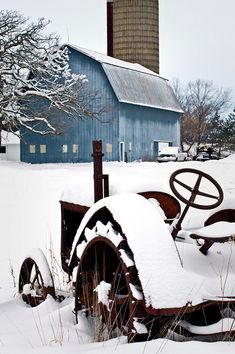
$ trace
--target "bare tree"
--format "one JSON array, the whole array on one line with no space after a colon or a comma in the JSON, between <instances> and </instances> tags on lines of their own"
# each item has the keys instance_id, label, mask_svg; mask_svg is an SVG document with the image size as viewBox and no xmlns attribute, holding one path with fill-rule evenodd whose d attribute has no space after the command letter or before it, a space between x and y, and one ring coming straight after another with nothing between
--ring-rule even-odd
<instances>
[{"instance_id":1,"label":"bare tree","mask_svg":"<svg viewBox=\"0 0 235 354\"><path fill-rule=\"evenodd\" d=\"M57 36L53 34L45 34L44 30L47 26L49 22L43 18L39 19L35 22L31 22L16 11L0 11L0 133L2 129L17 134L21 126L36 133L45 134L55 134L61 131L60 125L56 118L55 112L62 111L67 113L67 117L74 117L83 118L89 116L93 117L97 116L98 112L91 112L89 105L90 98L86 90L87 80L84 75L76 75L71 72L69 65L68 48L59 46L59 40Z\"/></svg>"},{"instance_id":2,"label":"bare tree","mask_svg":"<svg viewBox=\"0 0 235 354\"><path fill-rule=\"evenodd\" d=\"M183 145L188 147L186 149L188 152L194 144L198 146L202 143L206 143L206 138L211 128L211 120L215 117L226 111L231 106L231 91L229 90L219 89L214 86L212 81L207 81L201 80L191 81L184 86L176 78L172 84L175 93L184 111L181 126L181 140Z\"/></svg>"}]
</instances>

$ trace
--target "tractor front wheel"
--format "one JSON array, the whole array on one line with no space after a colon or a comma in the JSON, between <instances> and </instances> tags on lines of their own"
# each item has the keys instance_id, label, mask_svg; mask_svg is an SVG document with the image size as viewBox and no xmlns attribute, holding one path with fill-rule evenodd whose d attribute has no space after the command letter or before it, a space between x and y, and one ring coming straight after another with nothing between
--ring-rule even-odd
<instances>
[{"instance_id":1,"label":"tractor front wheel","mask_svg":"<svg viewBox=\"0 0 235 354\"><path fill-rule=\"evenodd\" d=\"M38 305L45 300L48 294L55 297L55 292L53 280L47 260L43 253L40 249L33 250L32 256L27 257L23 262L20 270L19 281L19 292L21 295L23 300L28 304L33 307Z\"/></svg>"}]
</instances>

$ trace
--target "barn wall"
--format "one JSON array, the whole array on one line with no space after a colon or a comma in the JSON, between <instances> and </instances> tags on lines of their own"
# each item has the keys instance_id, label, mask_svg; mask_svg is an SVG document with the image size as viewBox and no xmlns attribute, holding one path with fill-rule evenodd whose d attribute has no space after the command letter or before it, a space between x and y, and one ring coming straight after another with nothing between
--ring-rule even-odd
<instances>
[{"instance_id":1,"label":"barn wall","mask_svg":"<svg viewBox=\"0 0 235 354\"><path fill-rule=\"evenodd\" d=\"M79 119L67 119L65 114L57 111L55 117L61 128L62 134L54 136L44 136L38 135L22 130L23 136L23 141L21 144L21 160L25 162L36 163L71 162L88 162L92 160L92 140L102 140L103 144L104 160L111 161L124 160L126 156L128 161L132 161L140 158L144 160L155 160L157 155L157 145L159 141L167 141L173 145L180 145L180 113L148 107L144 105L123 103L118 101L116 96L108 80L101 63L78 51L70 48L70 65L73 72L85 74L88 79L87 89L90 96L97 92L96 99L92 101L93 111L104 110L98 120L89 118ZM112 81L112 86L116 83Z\"/></svg>"},{"instance_id":2,"label":"barn wall","mask_svg":"<svg viewBox=\"0 0 235 354\"><path fill-rule=\"evenodd\" d=\"M125 142L125 152L126 152L128 161L132 161L138 159L146 160L149 161L156 160L156 152L154 146L154 142L165 141L169 142L171 145L178 146L180 143L180 114L175 112L169 111L122 103L120 106L120 141Z\"/></svg>"},{"instance_id":3,"label":"barn wall","mask_svg":"<svg viewBox=\"0 0 235 354\"><path fill-rule=\"evenodd\" d=\"M97 98L92 101L93 111L98 111L101 107L105 113L99 116L99 120L87 118L82 119L66 119L65 113L57 112L56 120L61 123L63 134L54 136L42 136L23 131L24 141L21 145L21 160L26 162L37 163L60 162L87 162L92 160L91 154L92 152L92 140L103 140L104 160L118 160L118 137L119 133L118 116L118 102L108 81L100 63L72 49L70 55L70 64L72 72L85 74L88 79L88 94L92 94L97 91ZM42 145L46 145L46 151L42 152ZM35 152L32 152L32 146L34 146Z\"/></svg>"}]
</instances>

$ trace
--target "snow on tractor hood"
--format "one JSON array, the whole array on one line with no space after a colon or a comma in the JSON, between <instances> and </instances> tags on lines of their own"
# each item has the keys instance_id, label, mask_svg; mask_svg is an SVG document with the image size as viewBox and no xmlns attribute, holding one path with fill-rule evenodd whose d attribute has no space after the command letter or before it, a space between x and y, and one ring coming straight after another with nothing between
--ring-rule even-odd
<instances>
[{"instance_id":1,"label":"snow on tractor hood","mask_svg":"<svg viewBox=\"0 0 235 354\"><path fill-rule=\"evenodd\" d=\"M115 162L111 164L111 168L109 168L107 164L104 163L104 172L109 174L109 196L124 193L136 193L150 191L160 191L169 193L168 174L166 173L161 179L158 173L157 178L153 173L153 169L146 163L145 169L139 170L139 163L134 163L127 165L125 165ZM72 183L67 185L64 189L59 200L76 204L90 206L94 205L94 192L92 187L94 183L93 175L92 173L88 174L86 169L81 168L80 177L76 184Z\"/></svg>"},{"instance_id":2,"label":"snow on tractor hood","mask_svg":"<svg viewBox=\"0 0 235 354\"><path fill-rule=\"evenodd\" d=\"M79 239L92 216L101 208L106 207L111 213L120 226L127 239L129 246L133 253L136 268L137 268L144 295L146 306L157 309L172 308L179 308L189 304L195 305L203 302L203 299L209 295L207 291L204 287L204 281L203 277L189 271L184 270L182 266L176 245L169 231L168 227L164 222L158 210L150 202L140 195L131 194L121 194L105 198L94 204L87 212L82 221L75 237L72 249L70 263L79 241Z\"/></svg>"}]
</instances>

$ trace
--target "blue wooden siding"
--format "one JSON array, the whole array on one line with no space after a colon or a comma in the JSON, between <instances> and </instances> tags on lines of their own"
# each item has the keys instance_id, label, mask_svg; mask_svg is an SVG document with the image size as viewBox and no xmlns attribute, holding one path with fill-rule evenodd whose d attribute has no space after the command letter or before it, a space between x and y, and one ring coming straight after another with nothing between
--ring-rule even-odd
<instances>
[{"instance_id":1,"label":"blue wooden siding","mask_svg":"<svg viewBox=\"0 0 235 354\"><path fill-rule=\"evenodd\" d=\"M100 63L99 63L72 49L71 48L70 59L70 64L72 72L85 74L88 79L89 94L93 94L98 91L97 98L93 103L93 110L96 111L101 107L105 111L99 118L99 120L89 118L79 119L66 119L64 113L58 112L57 117L58 121L63 122L63 134L54 136L41 136L24 131L23 134L24 141L21 145L21 160L26 162L37 163L60 162L86 162L91 161L92 145L92 140L103 140L104 159L108 161L118 160L118 138L119 134L118 115L118 102L109 83ZM111 144L112 148L112 152L106 153L106 144ZM40 153L40 145L46 145L46 153ZM30 145L35 145L35 153L29 153ZM74 154L73 149L74 144L78 144L78 152ZM67 145L67 152L63 152L63 145Z\"/></svg>"},{"instance_id":2,"label":"blue wooden siding","mask_svg":"<svg viewBox=\"0 0 235 354\"><path fill-rule=\"evenodd\" d=\"M125 151L127 154L128 161L132 161L140 158L147 161L156 160L156 156L154 154L154 142L161 141L167 141L176 146L180 144L180 114L175 112L164 110L156 109L140 106L129 104L120 103L120 141L125 142Z\"/></svg>"},{"instance_id":3,"label":"blue wooden siding","mask_svg":"<svg viewBox=\"0 0 235 354\"><path fill-rule=\"evenodd\" d=\"M107 76L105 70L113 74L113 70L107 67L112 64L104 66L101 62L90 57L76 49L70 47L70 64L72 72L86 75L88 80L88 94L92 95L97 92L97 99L92 102L94 112L102 108L104 112L96 119L87 118L81 119L66 118L65 114L61 112L57 112L56 119L63 128L61 135L49 136L42 136L23 130L23 140L21 144L21 160L26 162L35 163L80 162L88 162L92 160L92 140L103 140L104 161L116 161L120 159L120 152L122 146L129 162L140 158L144 160L156 160L156 148L153 142L164 141L168 141L173 145L180 145L180 113L173 110L165 110L157 108L151 108L145 105L119 102ZM123 73L123 68L118 74ZM78 149L73 150L77 145ZM140 75L135 73L135 77ZM117 71L118 65L114 71ZM114 85L116 81L111 83Z\"/></svg>"}]
</instances>

